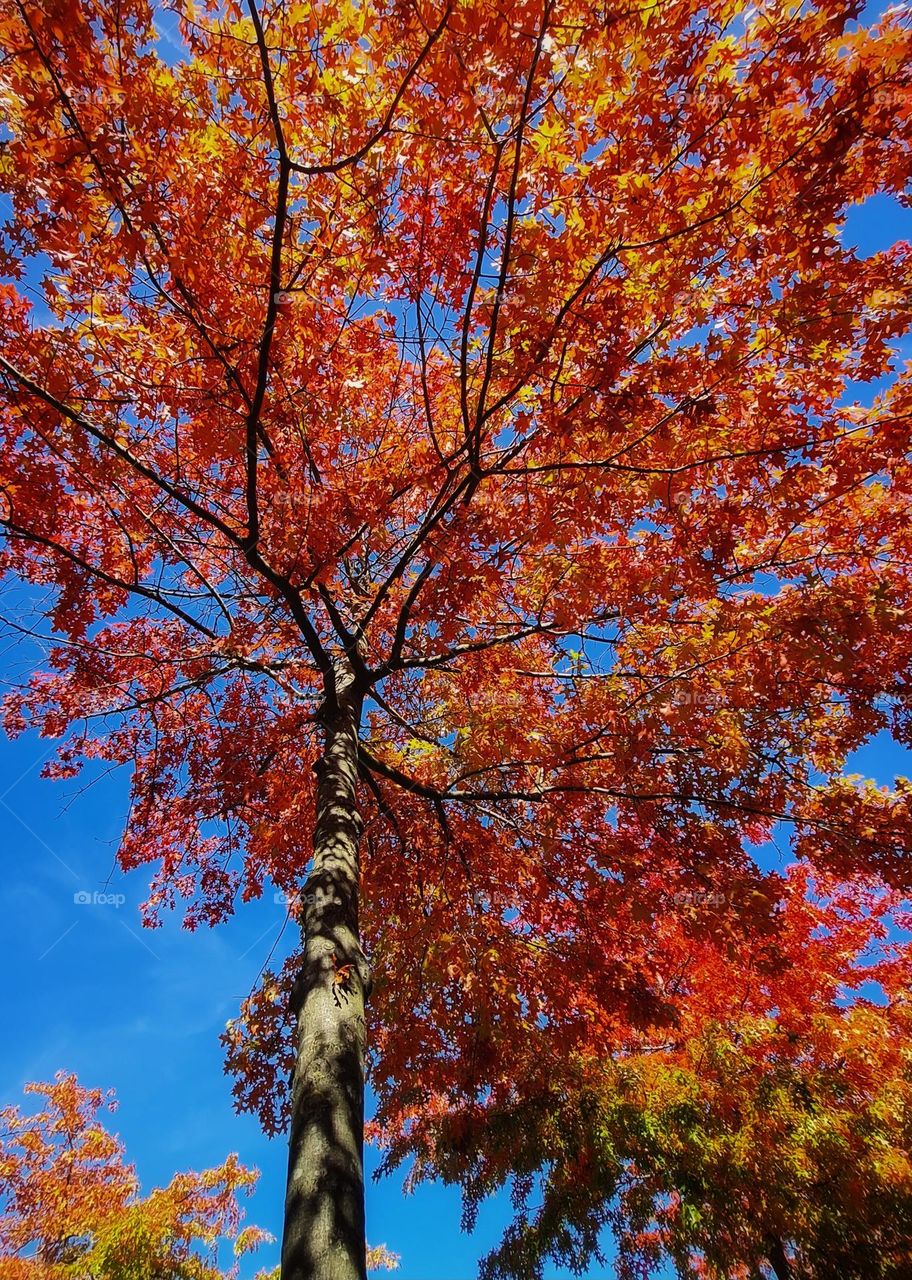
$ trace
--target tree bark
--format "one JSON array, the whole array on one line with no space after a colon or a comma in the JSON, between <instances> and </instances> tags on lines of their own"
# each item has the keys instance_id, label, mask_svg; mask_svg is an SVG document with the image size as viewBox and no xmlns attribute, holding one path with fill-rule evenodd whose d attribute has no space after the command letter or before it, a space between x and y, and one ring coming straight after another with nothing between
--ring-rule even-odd
<instances>
[{"instance_id":1,"label":"tree bark","mask_svg":"<svg viewBox=\"0 0 912 1280\"><path fill-rule=\"evenodd\" d=\"M768 1255L769 1261L777 1280L792 1280L793 1274L791 1266L787 1258L782 1240L778 1237L770 1237Z\"/></svg>"},{"instance_id":2,"label":"tree bark","mask_svg":"<svg viewBox=\"0 0 912 1280\"><path fill-rule=\"evenodd\" d=\"M313 866L304 891L304 956L292 999L296 1015L296 1058L293 1072L289 1161L280 1280L366 1280L363 1163L365 1008L371 977L360 943L358 917L360 817L355 806L361 702L347 671L338 673L335 706L323 715L324 753L317 767L318 780Z\"/></svg>"}]
</instances>

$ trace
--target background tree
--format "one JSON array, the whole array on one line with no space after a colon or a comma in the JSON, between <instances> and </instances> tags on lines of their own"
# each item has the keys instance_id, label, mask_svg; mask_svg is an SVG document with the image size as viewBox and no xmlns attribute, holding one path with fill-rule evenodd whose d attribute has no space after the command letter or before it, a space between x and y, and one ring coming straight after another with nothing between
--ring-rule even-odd
<instances>
[{"instance_id":1,"label":"background tree","mask_svg":"<svg viewBox=\"0 0 912 1280\"><path fill-rule=\"evenodd\" d=\"M124 1162L124 1144L106 1128L99 1113L117 1109L113 1094L80 1086L75 1076L60 1072L53 1083L26 1085L25 1093L45 1100L41 1110L25 1115L11 1105L0 1110L0 1277L5 1280L230 1280L238 1272L219 1265L219 1250L228 1244L236 1258L273 1239L257 1227L240 1227L244 1214L237 1203L240 1191L250 1195L259 1175L230 1157L218 1168L175 1175L169 1185L141 1198L135 1169ZM382 1245L367 1248L368 1269L392 1271L398 1266L398 1257ZM258 1280L275 1280L279 1268L259 1275Z\"/></svg>"},{"instance_id":2,"label":"background tree","mask_svg":"<svg viewBox=\"0 0 912 1280\"><path fill-rule=\"evenodd\" d=\"M249 1192L258 1176L232 1156L214 1170L177 1174L168 1185L141 1198L134 1168L125 1163L123 1143L106 1129L99 1113L115 1107L112 1095L80 1086L75 1077L60 1072L53 1083L26 1085L26 1093L42 1099L41 1109L25 1116L14 1106L0 1110L0 1274L6 1280L156 1280L224 1280L238 1274L219 1265L219 1244L230 1244L238 1257L271 1237L254 1227L240 1228L239 1191Z\"/></svg>"},{"instance_id":3,"label":"background tree","mask_svg":"<svg viewBox=\"0 0 912 1280\"><path fill-rule=\"evenodd\" d=\"M55 638L46 665L7 707L7 727L63 736L57 773L91 756L131 764L133 802L119 861L154 864L148 916L183 900L189 924L218 923L270 881L297 903L304 946L254 993L226 1040L241 1103L291 1133L283 1280L352 1280L365 1274L361 1148L366 999L373 982L372 1070L387 1142L470 1098L481 1109L537 1086L503 1065L608 1056L674 1024L689 944L733 949L770 974L783 965L775 937L784 885L750 854L787 822L797 855L823 874L908 888L908 787L885 792L842 776L846 756L887 724L907 735L910 378L891 366L892 342L909 327L907 246L861 258L839 239L848 205L908 184L910 39L904 9L865 29L849 5L673 1L626 9L576 1L346 4L344 0L150 9L142 0L4 0L2 86L7 120L1 170L14 209L3 232L3 568L34 585L35 616L15 625ZM668 910L679 892L723 896L711 918ZM290 1100L276 1078L277 1065L294 1065ZM180 48L160 39L176 13Z\"/></svg>"}]
</instances>

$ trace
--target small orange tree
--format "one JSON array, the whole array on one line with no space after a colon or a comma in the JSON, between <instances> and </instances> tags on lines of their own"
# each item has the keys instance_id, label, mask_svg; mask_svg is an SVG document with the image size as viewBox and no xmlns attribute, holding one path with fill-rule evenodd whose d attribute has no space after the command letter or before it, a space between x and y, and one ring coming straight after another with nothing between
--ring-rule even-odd
<instances>
[{"instance_id":1,"label":"small orange tree","mask_svg":"<svg viewBox=\"0 0 912 1280\"><path fill-rule=\"evenodd\" d=\"M271 1237L253 1227L241 1228L237 1193L251 1190L258 1175L230 1156L221 1166L199 1173L177 1174L167 1186L141 1198L134 1169L124 1161L124 1145L104 1127L98 1112L115 1107L111 1095L80 1086L74 1076L60 1073L53 1083L26 1085L26 1093L42 1099L42 1109L26 1116L13 1106L0 1110L0 1277L4 1280L77 1280L88 1275L101 1280L228 1280L237 1270L225 1271L218 1262L219 1244L231 1243L237 1257Z\"/></svg>"},{"instance_id":2,"label":"small orange tree","mask_svg":"<svg viewBox=\"0 0 912 1280\"><path fill-rule=\"evenodd\" d=\"M843 777L845 757L884 725L908 732L910 377L891 366L892 341L909 327L907 245L862 258L839 239L849 204L908 187L910 38L904 9L864 27L845 0L656 0L625 8L596 0L252 0L152 8L143 0L2 0L0 83L6 117L0 168L12 205L0 248L3 569L51 593L24 626L56 637L48 663L7 706L7 725L63 737L58 772L90 755L133 765L132 800L121 865L155 864L149 911L185 899L190 924L221 921L269 881L296 902L303 943L280 975L268 975L227 1037L241 1102L291 1131L283 1280L359 1280L365 1269L362 1170L365 1005L373 984L372 1071L389 1140L469 1097L481 1109L532 1086L504 1064L554 1060L547 1046L608 1056L669 1026L683 947L707 936L773 967L781 878L761 874L748 850L787 822L799 857L848 879L908 886L908 789L885 792ZM677 893L721 896L716 913L677 914ZM276 1082L277 1063L294 1067L291 1097ZM852 387L878 378L878 394L853 399Z\"/></svg>"}]
</instances>

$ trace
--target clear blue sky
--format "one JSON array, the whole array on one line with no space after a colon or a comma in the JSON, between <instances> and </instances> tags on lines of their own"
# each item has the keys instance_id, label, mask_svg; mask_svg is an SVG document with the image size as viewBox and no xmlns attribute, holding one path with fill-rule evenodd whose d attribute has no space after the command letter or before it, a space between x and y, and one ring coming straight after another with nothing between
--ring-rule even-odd
<instances>
[{"instance_id":1,"label":"clear blue sky","mask_svg":"<svg viewBox=\"0 0 912 1280\"><path fill-rule=\"evenodd\" d=\"M232 1150L262 1171L260 1187L249 1206L249 1219L279 1235L286 1155L282 1141L266 1142L253 1118L233 1114L229 1081L223 1074L218 1035L250 987L283 926L284 910L271 899L246 906L230 925L215 931L183 932L173 921L154 933L141 930L137 909L147 887L142 871L125 877L115 868L115 852L126 808L129 781L125 771L68 782L41 781L38 774L53 745L29 734L12 743L0 737L0 865L3 911L0 933L0 971L6 975L0 1059L0 1104L19 1101L25 1081L50 1079L60 1068L76 1072L83 1084L116 1089L121 1105L115 1122L146 1189L164 1182L177 1170L215 1165ZM459 1232L459 1195L442 1187L426 1187L404 1199L398 1177L368 1187L368 1235L371 1243L385 1243L403 1256L399 1280L471 1280L480 1257L495 1244L511 1213L505 1197L496 1198L480 1215L477 1231L469 1238ZM867 253L912 235L912 212L883 197L850 214L845 239ZM909 768L908 755L881 738L858 754L856 768L886 783ZM32 641L0 642L0 680L19 681L39 655ZM123 905L77 905L73 896L81 891L124 895ZM0 609L7 617L22 613L24 598L18 589L8 588ZM261 1251L244 1276L277 1261L277 1248Z\"/></svg>"}]
</instances>

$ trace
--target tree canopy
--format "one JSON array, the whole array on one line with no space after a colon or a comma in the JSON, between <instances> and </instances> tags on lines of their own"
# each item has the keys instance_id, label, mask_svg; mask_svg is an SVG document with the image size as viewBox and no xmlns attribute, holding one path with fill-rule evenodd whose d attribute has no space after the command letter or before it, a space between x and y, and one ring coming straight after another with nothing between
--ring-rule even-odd
<instances>
[{"instance_id":1,"label":"tree canopy","mask_svg":"<svg viewBox=\"0 0 912 1280\"><path fill-rule=\"evenodd\" d=\"M0 84L6 116L0 170L12 206L0 240L2 569L33 586L34 614L15 625L53 639L48 662L5 705L8 731L34 724L61 742L56 775L98 758L131 767L132 805L119 856L122 867L150 866L149 916L182 905L189 925L218 924L269 885L287 894L303 945L253 993L225 1038L239 1101L274 1131L292 1121L292 1181L323 1150L311 1030L333 1023L333 1096L356 1134L367 996L377 1135L397 1154L424 1153L422 1133L470 1104L482 1113L538 1094L544 1073L648 1050L694 1015L685 1043L724 1044L700 970L752 972L760 986L744 1034L765 1036L763 997L785 966L781 921L807 880L757 853L778 839L827 892L903 894L911 886L909 783L887 789L846 773L849 755L883 728L909 742L910 376L893 355L910 322L908 244L861 256L841 234L848 208L876 195L909 199L911 47L904 6L864 26L845 0L660 0L627 8L584 0L387 0L149 6L142 0L2 0ZM360 1138L350 1137L340 1195L357 1220ZM363 1231L344 1268L319 1277L363 1275ZM286 1280L311 1274L299 1259L285 1263Z\"/></svg>"},{"instance_id":2,"label":"tree canopy","mask_svg":"<svg viewBox=\"0 0 912 1280\"><path fill-rule=\"evenodd\" d=\"M901 1280L912 1262L912 1081L908 947L898 940L888 900L817 884L815 894L799 875L788 887L775 941L782 963L775 974L705 947L691 955L687 987L677 994L675 1025L613 1057L577 1053L535 1066L535 1084L483 1109L466 1101L430 1121L410 1140L421 1152L419 1175L434 1173L462 1186L470 1223L482 1199L509 1182L516 1215L499 1248L484 1261L484 1278L539 1277L550 1259L583 1268L593 1260L609 1263L604 1241L612 1236L619 1252L612 1261L619 1280L666 1273L669 1263L687 1280L758 1280L762 1276ZM533 1071L521 1062L513 1070L525 1080Z\"/></svg>"}]
</instances>

